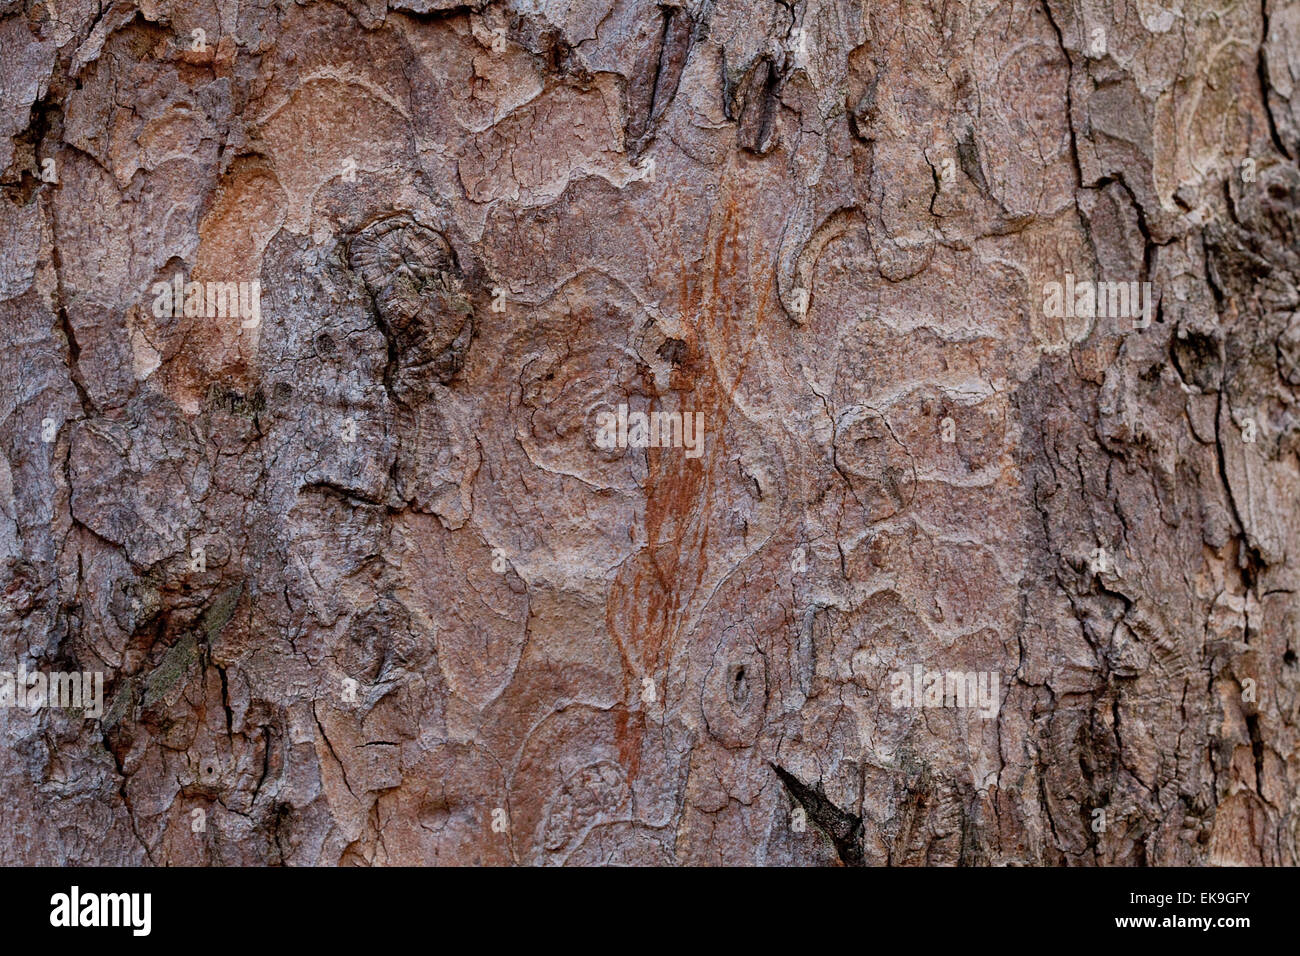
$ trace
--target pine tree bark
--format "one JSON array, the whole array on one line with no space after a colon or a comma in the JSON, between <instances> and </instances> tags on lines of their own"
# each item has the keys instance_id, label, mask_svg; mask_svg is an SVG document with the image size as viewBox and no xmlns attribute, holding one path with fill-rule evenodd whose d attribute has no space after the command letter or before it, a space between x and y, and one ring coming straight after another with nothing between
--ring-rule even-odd
<instances>
[{"instance_id":1,"label":"pine tree bark","mask_svg":"<svg viewBox=\"0 0 1300 956\"><path fill-rule=\"evenodd\" d=\"M824 0L266 2L32 0L0 4L0 317L8 344L0 355L0 671L103 673L103 709L0 706L0 862L94 864L1296 864L1300 832L1297 628L1300 534L1300 1L915 3ZM601 438L601 415L674 414L701 427L654 448ZM992 712L926 696L930 674L953 671L993 688Z\"/></svg>"}]
</instances>

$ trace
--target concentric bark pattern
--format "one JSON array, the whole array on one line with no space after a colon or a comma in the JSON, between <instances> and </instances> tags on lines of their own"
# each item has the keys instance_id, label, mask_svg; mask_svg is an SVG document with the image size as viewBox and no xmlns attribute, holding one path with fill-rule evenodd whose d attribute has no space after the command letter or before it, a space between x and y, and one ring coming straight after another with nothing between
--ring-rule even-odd
<instances>
[{"instance_id":1,"label":"concentric bark pattern","mask_svg":"<svg viewBox=\"0 0 1300 956\"><path fill-rule=\"evenodd\" d=\"M1300 862L1300 666L1300 2L937 3L849 0L577 0L573 3L119 2L0 3L0 671L104 673L103 713L0 705L0 863L1289 864ZM981 708L899 696L928 672L963 674L994 693Z\"/></svg>"}]
</instances>

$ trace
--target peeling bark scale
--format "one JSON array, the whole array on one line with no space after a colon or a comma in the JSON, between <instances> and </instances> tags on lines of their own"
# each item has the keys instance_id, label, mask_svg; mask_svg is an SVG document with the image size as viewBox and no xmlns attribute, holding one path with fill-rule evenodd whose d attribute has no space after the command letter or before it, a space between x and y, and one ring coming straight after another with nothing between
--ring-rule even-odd
<instances>
[{"instance_id":1,"label":"peeling bark scale","mask_svg":"<svg viewBox=\"0 0 1300 956\"><path fill-rule=\"evenodd\" d=\"M1300 0L926 3L892 0L278 0L205 4L185 0L0 0L0 826L0 864L250 864L1296 865L1300 833Z\"/></svg>"}]
</instances>

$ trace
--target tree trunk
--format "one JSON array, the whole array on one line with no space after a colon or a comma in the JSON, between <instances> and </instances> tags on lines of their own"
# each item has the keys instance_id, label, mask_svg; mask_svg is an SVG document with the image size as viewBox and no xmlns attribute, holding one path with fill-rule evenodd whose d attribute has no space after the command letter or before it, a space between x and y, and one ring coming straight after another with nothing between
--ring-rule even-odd
<instances>
[{"instance_id":1,"label":"tree trunk","mask_svg":"<svg viewBox=\"0 0 1300 956\"><path fill-rule=\"evenodd\" d=\"M0 416L0 670L1 863L146 864L1296 864L1300 822L1300 600L1300 1L935 4L823 0L237 3L35 0L0 5L0 320L6 330ZM79 707L59 674L87 675Z\"/></svg>"}]
</instances>

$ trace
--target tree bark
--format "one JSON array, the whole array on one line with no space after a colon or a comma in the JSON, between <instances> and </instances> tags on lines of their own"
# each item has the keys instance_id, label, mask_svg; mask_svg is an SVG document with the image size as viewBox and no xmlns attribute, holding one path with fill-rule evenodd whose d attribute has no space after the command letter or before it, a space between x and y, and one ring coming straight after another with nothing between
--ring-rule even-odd
<instances>
[{"instance_id":1,"label":"tree bark","mask_svg":"<svg viewBox=\"0 0 1300 956\"><path fill-rule=\"evenodd\" d=\"M13 0L0 4L0 321L6 331L0 404L0 671L103 674L102 713L92 706L0 706L0 862L96 864L1296 864L1300 830L1297 636L1300 530L1300 1L912 3L841 0L238 2Z\"/></svg>"}]
</instances>

